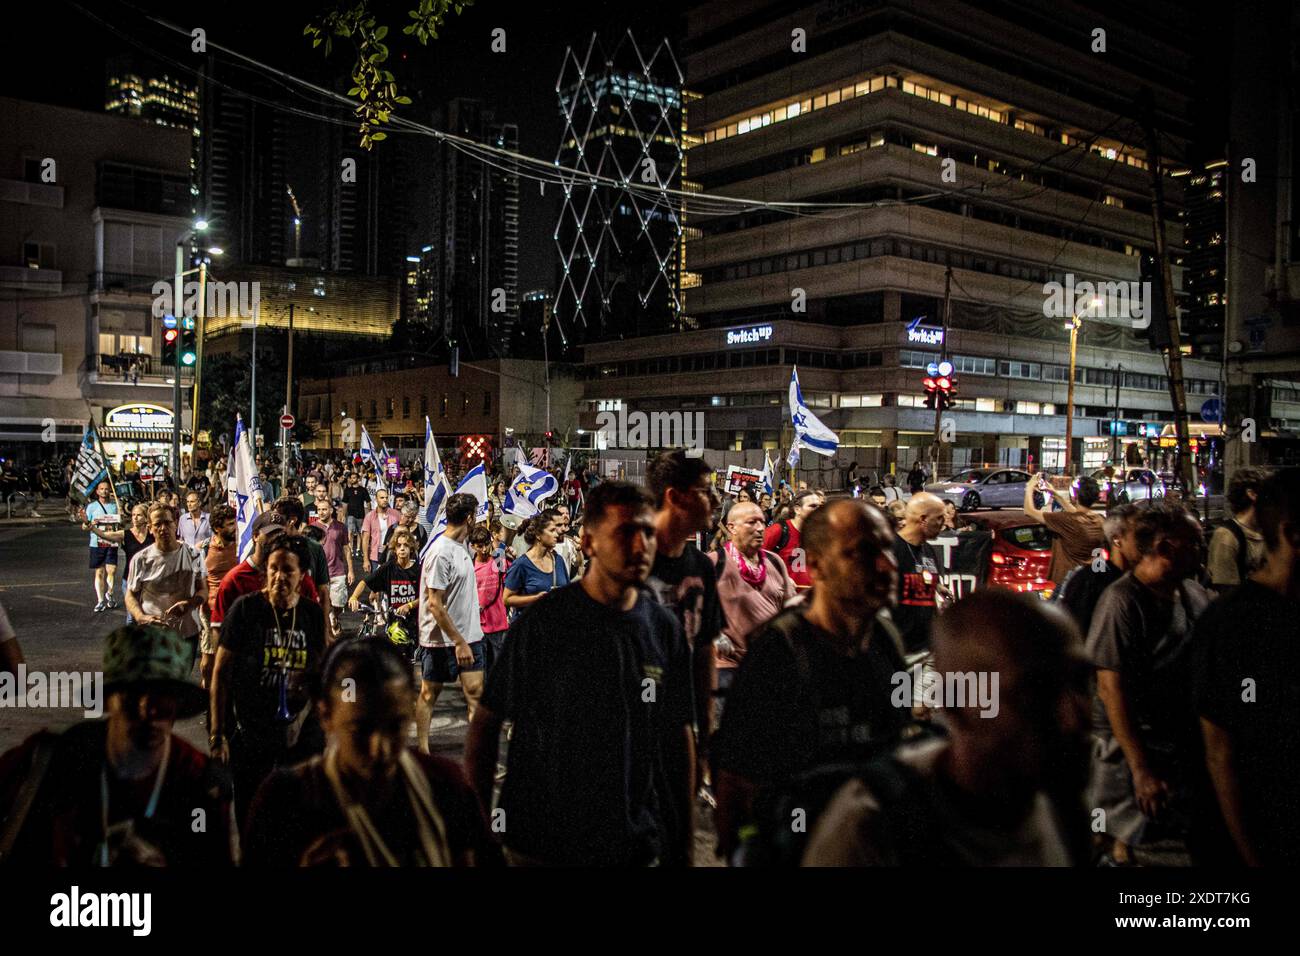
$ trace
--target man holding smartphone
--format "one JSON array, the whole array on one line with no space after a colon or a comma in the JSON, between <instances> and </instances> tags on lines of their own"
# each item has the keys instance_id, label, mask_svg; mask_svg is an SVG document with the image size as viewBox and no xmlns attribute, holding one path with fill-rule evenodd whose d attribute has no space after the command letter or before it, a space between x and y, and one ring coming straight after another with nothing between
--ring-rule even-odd
<instances>
[{"instance_id":1,"label":"man holding smartphone","mask_svg":"<svg viewBox=\"0 0 1300 956\"><path fill-rule=\"evenodd\" d=\"M1048 575L1056 586L1060 585L1071 569L1093 561L1095 551L1105 549L1104 514L1091 510L1100 497L1100 488L1097 481L1090 477L1079 478L1075 485L1075 495L1072 501L1068 491L1051 485L1043 473L1039 473L1038 480L1026 483L1023 507L1025 515L1042 523L1053 533L1052 552ZM1035 491L1042 491L1055 500L1062 510L1050 511L1040 509L1035 502Z\"/></svg>"}]
</instances>

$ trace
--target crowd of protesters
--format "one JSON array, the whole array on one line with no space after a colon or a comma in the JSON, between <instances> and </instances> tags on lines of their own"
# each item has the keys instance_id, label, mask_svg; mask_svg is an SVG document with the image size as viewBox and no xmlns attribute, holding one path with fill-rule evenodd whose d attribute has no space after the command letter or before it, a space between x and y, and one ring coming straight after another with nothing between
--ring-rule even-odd
<instances>
[{"instance_id":1,"label":"crowd of protesters","mask_svg":"<svg viewBox=\"0 0 1300 956\"><path fill-rule=\"evenodd\" d=\"M845 498L787 484L726 494L704 458L676 450L650 461L643 487L578 471L527 521L505 508L511 473L490 475L486 520L474 495L451 494L436 528L426 512L419 462L384 480L354 459L314 461L281 488L267 469L266 499L243 555L222 469L201 469L122 516L106 482L84 510L97 614L123 607L128 620L105 640L106 718L35 736L0 757L0 862L181 865L681 866L702 863L698 833L726 865L1256 865L1300 863L1300 694L1291 678L1300 608L1300 469L1238 471L1226 493L1232 516L1207 537L1198 518L1175 500L1099 511L1097 482L1083 478L1069 492L1031 483L1024 511L1051 532L1054 599L985 586L957 599L932 541L960 523L915 470ZM463 764L429 754L432 710L447 683L459 686L468 720ZM24 658L0 608L0 669L14 669ZM207 753L175 733L177 719L206 715ZM366 607L386 625L351 638L348 618ZM190 827L195 807L208 818L201 834Z\"/></svg>"}]
</instances>

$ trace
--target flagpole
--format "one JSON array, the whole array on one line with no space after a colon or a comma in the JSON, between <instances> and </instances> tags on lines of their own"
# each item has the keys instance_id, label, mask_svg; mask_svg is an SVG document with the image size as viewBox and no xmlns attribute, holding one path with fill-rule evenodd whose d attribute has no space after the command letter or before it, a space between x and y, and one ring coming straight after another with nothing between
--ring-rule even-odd
<instances>
[{"instance_id":1,"label":"flagpole","mask_svg":"<svg viewBox=\"0 0 1300 956\"><path fill-rule=\"evenodd\" d=\"M89 402L84 400L86 405L88 413L87 429L93 436L94 445L102 460L109 478L110 489L116 506L120 517L122 513L122 507L116 489L116 483L114 479L111 463L103 447L101 439L94 425L93 412Z\"/></svg>"}]
</instances>

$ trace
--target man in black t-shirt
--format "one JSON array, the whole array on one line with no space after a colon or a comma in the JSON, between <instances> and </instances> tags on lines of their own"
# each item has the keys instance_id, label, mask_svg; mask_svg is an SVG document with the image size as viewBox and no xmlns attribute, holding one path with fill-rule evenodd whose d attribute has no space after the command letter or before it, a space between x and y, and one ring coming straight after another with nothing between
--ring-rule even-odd
<instances>
[{"instance_id":1,"label":"man in black t-shirt","mask_svg":"<svg viewBox=\"0 0 1300 956\"><path fill-rule=\"evenodd\" d=\"M347 526L349 534L349 544L355 557L359 555L361 542L362 524L364 520L369 502L369 493L363 485L359 473L353 472L348 475L347 485L343 492L342 499L347 507Z\"/></svg>"},{"instance_id":2,"label":"man in black t-shirt","mask_svg":"<svg viewBox=\"0 0 1300 956\"><path fill-rule=\"evenodd\" d=\"M199 462L196 466L194 471L185 484L186 490L199 493L201 506L206 509L211 489L211 481L207 473L207 462Z\"/></svg>"},{"instance_id":3,"label":"man in black t-shirt","mask_svg":"<svg viewBox=\"0 0 1300 956\"><path fill-rule=\"evenodd\" d=\"M589 496L581 541L590 565L580 582L553 591L516 618L471 724L466 761L473 784L485 806L491 805L501 727L506 720L513 721L506 776L497 812L504 814L504 837L508 858L517 865L680 865L688 862L693 839L691 817L694 776L690 652L677 620L640 587L650 572L655 549L654 515L648 495L633 485L613 481L600 484Z\"/></svg>"},{"instance_id":4,"label":"man in black t-shirt","mask_svg":"<svg viewBox=\"0 0 1300 956\"><path fill-rule=\"evenodd\" d=\"M741 662L713 747L720 855L730 860L739 843L739 833L752 820L754 800L763 787L779 787L797 774L825 764L865 761L896 743L910 720L910 696L904 706L893 706L894 676L905 669L891 626L881 622L880 612L891 603L897 578L889 521L879 509L859 499L840 499L814 511L805 522L801 536L813 585L811 601L784 611L749 640L749 650Z\"/></svg>"},{"instance_id":5,"label":"man in black t-shirt","mask_svg":"<svg viewBox=\"0 0 1300 956\"><path fill-rule=\"evenodd\" d=\"M903 637L905 652L910 655L928 650L930 626L938 608L952 597L940 578L941 563L929 541L939 535L944 525L943 502L933 494L922 492L912 496L907 504L903 524L893 542L893 549L898 569L898 588L896 604L891 613Z\"/></svg>"},{"instance_id":6,"label":"man in black t-shirt","mask_svg":"<svg viewBox=\"0 0 1300 956\"><path fill-rule=\"evenodd\" d=\"M1266 563L1230 594L1212 604L1196 624L1193 642L1196 701L1209 769L1218 803L1240 861L1250 865L1300 865L1300 690L1295 679L1300 670L1300 645L1296 641L1300 609L1300 469L1288 468L1262 482L1256 502L1256 518L1266 546Z\"/></svg>"},{"instance_id":7,"label":"man in black t-shirt","mask_svg":"<svg viewBox=\"0 0 1300 956\"><path fill-rule=\"evenodd\" d=\"M705 461L679 450L660 454L647 469L647 485L656 502L656 557L646 586L656 599L677 616L692 652L698 747L702 757L712 725L713 643L722 631L723 613L718 594L714 564L688 539L697 533L707 532L719 501L713 490L712 470Z\"/></svg>"},{"instance_id":8,"label":"man in black t-shirt","mask_svg":"<svg viewBox=\"0 0 1300 956\"><path fill-rule=\"evenodd\" d=\"M321 751L325 741L312 707L312 687L321 665L326 645L325 614L316 602L301 599L299 588L303 574L300 548L291 537L284 536L271 545L268 556L265 589L240 596L224 615L212 680L212 706L209 725L212 757L230 764L235 786L236 811L241 824L259 783L276 767L290 765ZM228 727L229 704L233 704L234 727Z\"/></svg>"}]
</instances>

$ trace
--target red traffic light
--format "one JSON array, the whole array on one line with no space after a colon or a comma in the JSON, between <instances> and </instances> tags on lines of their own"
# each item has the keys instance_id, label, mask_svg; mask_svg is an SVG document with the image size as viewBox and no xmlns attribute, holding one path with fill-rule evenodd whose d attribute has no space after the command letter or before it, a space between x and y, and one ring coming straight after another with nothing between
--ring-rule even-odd
<instances>
[{"instance_id":1,"label":"red traffic light","mask_svg":"<svg viewBox=\"0 0 1300 956\"><path fill-rule=\"evenodd\" d=\"M948 377L942 377L937 380L937 386L940 391L948 391L951 387L952 383Z\"/></svg>"},{"instance_id":2,"label":"red traffic light","mask_svg":"<svg viewBox=\"0 0 1300 956\"><path fill-rule=\"evenodd\" d=\"M923 386L927 391L931 391L938 387L934 378L926 377L923 381Z\"/></svg>"},{"instance_id":3,"label":"red traffic light","mask_svg":"<svg viewBox=\"0 0 1300 956\"><path fill-rule=\"evenodd\" d=\"M172 344L177 340L179 333L177 329L173 328L169 328L164 331L163 339L166 344Z\"/></svg>"}]
</instances>

